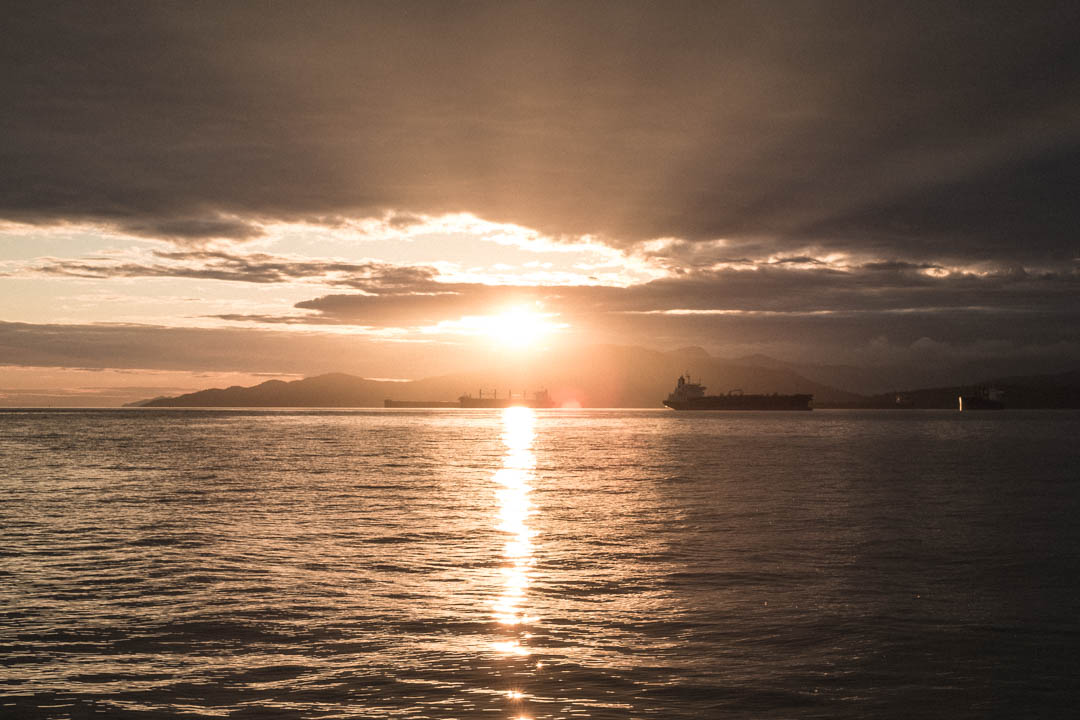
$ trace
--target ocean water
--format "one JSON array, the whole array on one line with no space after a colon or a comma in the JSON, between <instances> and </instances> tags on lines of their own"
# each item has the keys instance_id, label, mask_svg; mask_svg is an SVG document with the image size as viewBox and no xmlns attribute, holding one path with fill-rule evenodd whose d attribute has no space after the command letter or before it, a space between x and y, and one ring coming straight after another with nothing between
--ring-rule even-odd
<instances>
[{"instance_id":1,"label":"ocean water","mask_svg":"<svg viewBox=\"0 0 1080 720\"><path fill-rule=\"evenodd\" d=\"M1073 717L1080 697L1080 412L855 412L683 414L667 411L511 411L45 411L0 413L0 718L894 718Z\"/></svg>"}]
</instances>

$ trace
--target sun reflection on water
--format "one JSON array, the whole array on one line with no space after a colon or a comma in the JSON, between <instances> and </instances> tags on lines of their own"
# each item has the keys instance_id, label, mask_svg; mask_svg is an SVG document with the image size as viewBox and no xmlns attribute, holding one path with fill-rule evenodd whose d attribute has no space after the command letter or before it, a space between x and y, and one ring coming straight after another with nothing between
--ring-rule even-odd
<instances>
[{"instance_id":1,"label":"sun reflection on water","mask_svg":"<svg viewBox=\"0 0 1080 720\"><path fill-rule=\"evenodd\" d=\"M503 577L503 591L493 604L493 615L500 624L521 627L537 619L526 612L525 603L530 579L530 569L533 564L533 538L536 532L529 527L528 521L534 510L529 498L531 478L536 461L531 449L535 434L534 429L535 415L529 407L511 407L504 410L502 439L506 449L502 467L494 475L498 505L498 529L508 535L503 550L504 565L500 570ZM495 649L507 654L527 655L530 651L517 639L495 643Z\"/></svg>"}]
</instances>

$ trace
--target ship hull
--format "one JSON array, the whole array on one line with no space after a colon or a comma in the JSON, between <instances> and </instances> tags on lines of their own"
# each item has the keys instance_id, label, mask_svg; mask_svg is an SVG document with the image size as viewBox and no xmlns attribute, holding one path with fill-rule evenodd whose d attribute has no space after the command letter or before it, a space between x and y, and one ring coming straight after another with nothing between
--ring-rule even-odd
<instances>
[{"instance_id":1,"label":"ship hull","mask_svg":"<svg viewBox=\"0 0 1080 720\"><path fill-rule=\"evenodd\" d=\"M550 408L555 407L554 403L548 400L496 399L482 398L462 398L457 401L403 401L388 399L384 400L384 408L414 409L419 408L486 409L501 409L511 407Z\"/></svg>"},{"instance_id":2,"label":"ship hull","mask_svg":"<svg viewBox=\"0 0 1080 720\"><path fill-rule=\"evenodd\" d=\"M796 394L798 395L745 395L707 396L682 400L665 400L663 404L670 408L681 411L741 411L745 410L762 411L811 411L812 395Z\"/></svg>"},{"instance_id":3,"label":"ship hull","mask_svg":"<svg viewBox=\"0 0 1080 720\"><path fill-rule=\"evenodd\" d=\"M554 407L554 403L550 401L538 400L508 399L468 398L461 398L459 407L463 408L478 409L499 409L511 407L546 408L550 408Z\"/></svg>"}]
</instances>

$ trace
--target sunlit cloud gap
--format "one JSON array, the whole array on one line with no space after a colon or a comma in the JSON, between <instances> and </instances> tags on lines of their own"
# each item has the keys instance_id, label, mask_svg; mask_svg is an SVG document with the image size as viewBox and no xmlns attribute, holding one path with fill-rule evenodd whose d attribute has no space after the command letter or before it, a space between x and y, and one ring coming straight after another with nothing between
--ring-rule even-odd
<instances>
[{"instance_id":1,"label":"sunlit cloud gap","mask_svg":"<svg viewBox=\"0 0 1080 720\"><path fill-rule=\"evenodd\" d=\"M428 282L531 286L558 285L603 285L624 286L665 276L668 272L649 259L590 238L587 242L563 241L519 228L529 242L508 242L508 234L492 235L485 220L462 224L432 222L428 231L400 238L392 227L384 238L365 235L342 236L336 227L286 225L257 242L213 238L197 244L103 233L93 226L66 228L64 232L34 227L0 228L0 238L29 248L39 243L58 251L69 247L71 251L0 262L0 275L30 277L36 276L105 279L149 277L201 279L259 284L280 283L320 285L368 290L371 284ZM516 253L492 253L482 249L485 244L517 248ZM332 256L315 257L310 252L316 248L337 250ZM425 239L426 253L408 250L412 243ZM93 254L85 254L90 238L97 239ZM545 261L538 259L553 253L567 256ZM461 232L450 234L435 232L457 227Z\"/></svg>"}]
</instances>

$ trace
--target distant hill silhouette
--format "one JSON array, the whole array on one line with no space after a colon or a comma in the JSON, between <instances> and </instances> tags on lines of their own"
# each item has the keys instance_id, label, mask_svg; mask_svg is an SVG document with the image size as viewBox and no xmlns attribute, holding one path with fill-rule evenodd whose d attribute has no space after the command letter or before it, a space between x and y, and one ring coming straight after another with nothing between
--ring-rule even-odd
<instances>
[{"instance_id":1,"label":"distant hill silhouette","mask_svg":"<svg viewBox=\"0 0 1080 720\"><path fill-rule=\"evenodd\" d=\"M888 394L899 388L932 388L943 389L965 386L973 381L994 382L999 380L986 380L1021 376L1014 358L986 359L961 363L955 362L938 363L930 361L912 364L891 364L868 366L834 365L784 361L760 354L734 358L732 362L752 366L787 370L819 383L862 395L872 396ZM1069 364L1060 359L1044 358L1024 367L1022 377L1054 377L1071 368Z\"/></svg>"},{"instance_id":2,"label":"distant hill silhouette","mask_svg":"<svg viewBox=\"0 0 1080 720\"><path fill-rule=\"evenodd\" d=\"M995 378L972 384L945 387L917 389L873 395L854 402L833 402L825 405L836 407L886 408L901 407L916 409L955 409L958 405L958 396L976 394L980 389L993 388L1003 391L1006 409L1065 409L1080 408L1080 370L1056 374Z\"/></svg>"},{"instance_id":3,"label":"distant hill silhouette","mask_svg":"<svg viewBox=\"0 0 1080 720\"><path fill-rule=\"evenodd\" d=\"M225 389L208 389L170 398L158 398L142 403L142 407L358 407L381 406L387 393L386 386L400 385L400 383L374 381L339 373L332 373L290 382L271 380L252 387L233 386Z\"/></svg>"},{"instance_id":4,"label":"distant hill silhouette","mask_svg":"<svg viewBox=\"0 0 1080 720\"><path fill-rule=\"evenodd\" d=\"M659 407L680 374L687 372L708 386L710 392L721 394L737 388L749 393L812 393L818 401L855 402L862 396L817 383L786 369L757 367L714 358L700 348L687 348L666 353L621 346L594 346L586 349L544 354L465 373L458 373L407 382L387 382L334 373L291 382L273 380L249 387L204 390L170 398L156 398L139 404L146 407L381 407L384 399L450 401L465 393L491 392L506 393L547 389L558 404L579 404L584 407Z\"/></svg>"},{"instance_id":5,"label":"distant hill silhouette","mask_svg":"<svg viewBox=\"0 0 1080 720\"><path fill-rule=\"evenodd\" d=\"M149 399L145 399L123 404L122 407L141 407L150 406L152 403L163 400L169 400L173 398L166 396L159 396Z\"/></svg>"},{"instance_id":6,"label":"distant hill silhouette","mask_svg":"<svg viewBox=\"0 0 1080 720\"><path fill-rule=\"evenodd\" d=\"M898 386L896 382L897 376L903 377L906 373L892 368L875 368L844 365L831 365L785 362L760 353L735 359L732 362L759 367L793 372L816 382L843 389L852 393L867 395L879 393ZM910 386L909 382L900 382L899 386Z\"/></svg>"}]
</instances>

